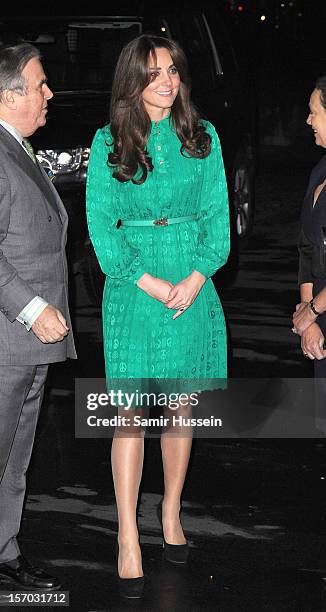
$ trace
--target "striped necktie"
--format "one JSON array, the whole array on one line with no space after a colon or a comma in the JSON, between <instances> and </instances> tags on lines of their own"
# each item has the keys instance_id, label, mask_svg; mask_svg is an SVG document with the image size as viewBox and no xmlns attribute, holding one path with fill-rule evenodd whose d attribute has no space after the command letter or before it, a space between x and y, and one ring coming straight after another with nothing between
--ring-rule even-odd
<instances>
[{"instance_id":1,"label":"striped necktie","mask_svg":"<svg viewBox=\"0 0 326 612\"><path fill-rule=\"evenodd\" d=\"M32 146L29 140L23 137L22 144L29 156L36 165L37 162L36 157Z\"/></svg>"}]
</instances>

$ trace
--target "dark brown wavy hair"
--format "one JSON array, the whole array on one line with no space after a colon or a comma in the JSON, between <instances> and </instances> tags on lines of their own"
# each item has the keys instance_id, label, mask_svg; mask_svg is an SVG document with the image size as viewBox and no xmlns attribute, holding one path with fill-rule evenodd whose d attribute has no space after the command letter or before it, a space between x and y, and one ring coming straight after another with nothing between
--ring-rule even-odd
<instances>
[{"instance_id":1,"label":"dark brown wavy hair","mask_svg":"<svg viewBox=\"0 0 326 612\"><path fill-rule=\"evenodd\" d=\"M164 48L168 50L180 77L180 86L178 94L171 109L171 118L176 132L181 142L180 151L183 155L187 154L191 157L204 158L208 156L211 150L211 138L200 121L199 115L191 101L190 96L191 84L187 60L183 51L175 41L158 36L148 35L141 35L127 44L121 51L114 74L110 111L110 127L114 146L108 157L108 165L116 168L112 176L121 182L126 182L130 180L136 184L142 184L146 179L149 171L153 170L152 160L147 151L146 147L151 128L151 120L145 108L142 98L142 91L150 84L151 77L149 66L149 60L153 57L156 61L156 48ZM141 176L136 180L135 176L141 169Z\"/></svg>"}]
</instances>

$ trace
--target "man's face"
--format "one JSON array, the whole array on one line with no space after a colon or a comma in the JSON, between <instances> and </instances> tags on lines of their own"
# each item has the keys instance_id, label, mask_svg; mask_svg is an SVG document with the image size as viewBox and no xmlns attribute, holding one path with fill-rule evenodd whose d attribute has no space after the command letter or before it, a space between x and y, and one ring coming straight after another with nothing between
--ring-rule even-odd
<instances>
[{"instance_id":1,"label":"man's face","mask_svg":"<svg viewBox=\"0 0 326 612\"><path fill-rule=\"evenodd\" d=\"M25 93L14 91L15 99L15 126L25 138L34 133L39 127L44 126L46 122L47 106L48 100L52 98L53 94L46 83L46 77L41 62L36 58L31 58L22 71L22 76L25 82Z\"/></svg>"}]
</instances>

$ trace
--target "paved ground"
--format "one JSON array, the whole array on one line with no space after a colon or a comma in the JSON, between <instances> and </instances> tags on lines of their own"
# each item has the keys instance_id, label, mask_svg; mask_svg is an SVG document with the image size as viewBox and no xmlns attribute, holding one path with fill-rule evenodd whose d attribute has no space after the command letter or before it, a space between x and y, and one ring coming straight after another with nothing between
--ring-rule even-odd
<instances>
[{"instance_id":1,"label":"paved ground","mask_svg":"<svg viewBox=\"0 0 326 612\"><path fill-rule=\"evenodd\" d=\"M70 591L71 609L75 611L112 611L130 609L153 611L251 611L297 611L324 610L326 605L325 513L325 444L316 442L295 443L247 440L239 442L225 440L217 445L197 440L184 496L183 522L191 547L191 561L183 572L163 563L161 557L161 535L155 512L162 486L158 442L151 440L145 451L148 461L143 480L139 519L145 569L148 581L144 600L138 605L123 605L117 596L113 549L117 528L107 445L92 441L76 446L73 440L68 451L68 434L59 441L54 431L48 430L36 449L35 465L22 533L22 540L26 554L51 568L61 579L65 589Z\"/></svg>"}]
</instances>

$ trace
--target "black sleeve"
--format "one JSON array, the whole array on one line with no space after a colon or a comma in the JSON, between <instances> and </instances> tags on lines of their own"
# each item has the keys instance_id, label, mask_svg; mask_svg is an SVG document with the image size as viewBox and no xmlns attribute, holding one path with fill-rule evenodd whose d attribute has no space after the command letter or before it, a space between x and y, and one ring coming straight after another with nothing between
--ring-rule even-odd
<instances>
[{"instance_id":1,"label":"black sleeve","mask_svg":"<svg viewBox=\"0 0 326 612\"><path fill-rule=\"evenodd\" d=\"M300 285L304 283L313 283L312 267L313 255L314 248L312 244L308 241L304 233L303 229L301 229L298 240L299 260L298 283Z\"/></svg>"}]
</instances>

